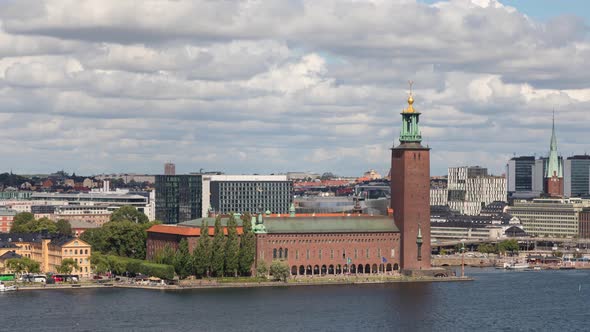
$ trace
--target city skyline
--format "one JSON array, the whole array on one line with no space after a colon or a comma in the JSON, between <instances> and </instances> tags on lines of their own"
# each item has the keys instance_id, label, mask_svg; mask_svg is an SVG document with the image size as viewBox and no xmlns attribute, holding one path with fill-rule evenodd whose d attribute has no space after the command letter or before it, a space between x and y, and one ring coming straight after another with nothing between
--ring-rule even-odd
<instances>
[{"instance_id":1,"label":"city skyline","mask_svg":"<svg viewBox=\"0 0 590 332\"><path fill-rule=\"evenodd\" d=\"M179 174L205 169L237 174L299 171L330 172L347 177L370 169L387 170L391 145L399 137L398 118L407 101L407 79L414 80L415 108L425 115L422 125L423 143L432 147L432 175L442 175L452 166L481 165L498 175L504 173L506 162L514 155L548 155L552 112L555 108L560 155L585 154L584 136L590 92L583 59L589 58L588 17L572 16L573 7L583 14L583 1L571 1L571 7L550 14L540 6L514 1L459 1L391 2L381 1L257 3L200 3L196 2L144 3L132 7L113 1L91 3L38 1L1 1L0 60L0 122L4 171L29 174L65 169L80 174L127 172L161 174L166 161L174 161ZM233 14L232 18L212 15L220 12Z\"/></svg>"}]
</instances>

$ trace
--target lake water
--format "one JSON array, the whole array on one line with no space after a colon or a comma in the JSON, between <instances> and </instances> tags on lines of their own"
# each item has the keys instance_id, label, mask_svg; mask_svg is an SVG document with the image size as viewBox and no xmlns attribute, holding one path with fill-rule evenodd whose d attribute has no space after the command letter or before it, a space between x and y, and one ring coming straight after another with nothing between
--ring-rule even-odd
<instances>
[{"instance_id":1,"label":"lake water","mask_svg":"<svg viewBox=\"0 0 590 332\"><path fill-rule=\"evenodd\" d=\"M0 294L0 331L281 331L474 331L590 331L590 271L575 270L518 272L489 269L467 269L468 274L477 279L472 282L430 283L407 283L368 285L291 287L172 291L161 291L130 289L106 289L27 291Z\"/></svg>"}]
</instances>

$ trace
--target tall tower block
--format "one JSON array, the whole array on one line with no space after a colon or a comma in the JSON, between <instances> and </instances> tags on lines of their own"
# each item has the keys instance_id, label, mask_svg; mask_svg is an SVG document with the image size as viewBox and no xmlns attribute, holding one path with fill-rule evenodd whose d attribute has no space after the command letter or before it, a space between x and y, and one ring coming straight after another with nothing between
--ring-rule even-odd
<instances>
[{"instance_id":1,"label":"tall tower block","mask_svg":"<svg viewBox=\"0 0 590 332\"><path fill-rule=\"evenodd\" d=\"M421 135L419 125L419 113L413 107L414 100L410 89L410 95L408 99L408 108L402 111L402 127L399 139L400 145L392 147L391 174L391 206L394 212L394 221L400 232L401 241L400 250L400 257L401 269L405 271L431 269L430 257L431 253L430 238L430 204L429 200L430 190L430 149L421 145Z\"/></svg>"}]
</instances>

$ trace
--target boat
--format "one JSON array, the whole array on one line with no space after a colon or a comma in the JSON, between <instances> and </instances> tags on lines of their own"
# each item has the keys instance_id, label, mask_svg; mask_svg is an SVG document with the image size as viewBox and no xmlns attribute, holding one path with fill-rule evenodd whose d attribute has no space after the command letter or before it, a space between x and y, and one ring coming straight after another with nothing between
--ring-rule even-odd
<instances>
[{"instance_id":1,"label":"boat","mask_svg":"<svg viewBox=\"0 0 590 332\"><path fill-rule=\"evenodd\" d=\"M529 267L530 267L528 263L517 263L511 262L513 263L504 263L504 268L510 270L522 270L529 269Z\"/></svg>"},{"instance_id":2,"label":"boat","mask_svg":"<svg viewBox=\"0 0 590 332\"><path fill-rule=\"evenodd\" d=\"M535 266L534 265L533 270L541 270L542 269L541 266Z\"/></svg>"},{"instance_id":3,"label":"boat","mask_svg":"<svg viewBox=\"0 0 590 332\"><path fill-rule=\"evenodd\" d=\"M15 291L17 290L17 287L15 286L8 286L2 283L0 283L0 292L4 292Z\"/></svg>"}]
</instances>

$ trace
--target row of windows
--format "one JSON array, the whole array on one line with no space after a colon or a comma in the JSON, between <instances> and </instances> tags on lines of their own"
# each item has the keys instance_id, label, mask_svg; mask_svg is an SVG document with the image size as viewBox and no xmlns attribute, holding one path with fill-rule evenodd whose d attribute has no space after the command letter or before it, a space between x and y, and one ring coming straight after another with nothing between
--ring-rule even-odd
<instances>
[{"instance_id":1,"label":"row of windows","mask_svg":"<svg viewBox=\"0 0 590 332\"><path fill-rule=\"evenodd\" d=\"M382 248L370 249L354 249L347 252L344 248L342 251L341 258L343 259L352 258L357 259L362 256L366 258L384 258L382 255ZM273 259L288 259L289 249L280 247L282 248L273 248ZM335 256L340 256L339 251L332 249L327 250L319 249L317 253L319 259L325 258L323 254L329 253L329 258L334 260ZM314 253L316 252L309 249L305 249L305 258L309 260ZM395 258L395 249L391 249L390 258ZM300 259L299 250L295 250L295 259ZM352 257L348 257L347 254L352 255Z\"/></svg>"},{"instance_id":2,"label":"row of windows","mask_svg":"<svg viewBox=\"0 0 590 332\"><path fill-rule=\"evenodd\" d=\"M268 242L271 244L286 244L307 243L329 243L327 244L336 243L363 243L386 242L393 242L398 241L398 238L391 239L383 238L363 238L359 239L319 239L312 240L314 239L294 240L272 240Z\"/></svg>"},{"instance_id":3,"label":"row of windows","mask_svg":"<svg viewBox=\"0 0 590 332\"><path fill-rule=\"evenodd\" d=\"M66 249L64 252L65 255L78 255L78 249ZM80 248L79 253L81 256L83 254L88 255L88 249L81 249Z\"/></svg>"}]
</instances>

